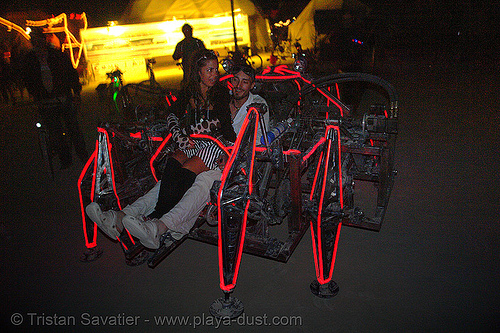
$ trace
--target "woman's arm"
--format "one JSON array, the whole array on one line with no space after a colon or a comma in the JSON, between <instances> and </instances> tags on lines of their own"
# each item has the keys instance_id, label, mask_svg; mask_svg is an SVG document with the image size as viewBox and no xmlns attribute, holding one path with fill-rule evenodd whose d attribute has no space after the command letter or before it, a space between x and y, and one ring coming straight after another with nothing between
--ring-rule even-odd
<instances>
[{"instance_id":1,"label":"woman's arm","mask_svg":"<svg viewBox=\"0 0 500 333\"><path fill-rule=\"evenodd\" d=\"M190 96L185 90L181 90L178 95L177 99L168 110L169 112L167 119L168 127L170 132L172 136L173 141L177 143L179 149L185 149L191 145L189 138L182 130L184 124L181 123L181 121L184 117L189 103Z\"/></svg>"},{"instance_id":2,"label":"woman's arm","mask_svg":"<svg viewBox=\"0 0 500 333\"><path fill-rule=\"evenodd\" d=\"M189 102L190 96L187 92L186 90L181 90L178 95L176 100L168 109L169 114L170 113L174 113L180 120L184 117Z\"/></svg>"}]
</instances>

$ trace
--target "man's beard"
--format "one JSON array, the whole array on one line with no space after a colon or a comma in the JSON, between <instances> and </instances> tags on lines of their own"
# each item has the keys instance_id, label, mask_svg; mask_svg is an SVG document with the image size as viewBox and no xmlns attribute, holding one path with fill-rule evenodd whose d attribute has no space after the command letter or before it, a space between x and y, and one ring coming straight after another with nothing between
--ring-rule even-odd
<instances>
[{"instance_id":1,"label":"man's beard","mask_svg":"<svg viewBox=\"0 0 500 333\"><path fill-rule=\"evenodd\" d=\"M248 97L250 95L247 93L241 96L236 95L238 94L233 94L233 99L236 101L240 101Z\"/></svg>"}]
</instances>

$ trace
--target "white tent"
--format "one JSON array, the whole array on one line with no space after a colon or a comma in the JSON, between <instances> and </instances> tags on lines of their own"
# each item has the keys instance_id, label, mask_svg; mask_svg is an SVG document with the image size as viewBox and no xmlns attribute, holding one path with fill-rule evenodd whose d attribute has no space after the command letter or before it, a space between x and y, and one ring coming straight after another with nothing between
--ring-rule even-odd
<instances>
[{"instance_id":1,"label":"white tent","mask_svg":"<svg viewBox=\"0 0 500 333\"><path fill-rule=\"evenodd\" d=\"M231 0L136 0L130 4L122 19L123 23L134 23L157 22L175 19L189 21L189 19L214 17L216 15L231 14ZM250 41L253 48L262 49L270 45L269 29L269 25L259 9L249 0L234 0L234 6L235 12L239 9L244 14L248 15L250 35ZM196 37L196 26L193 33Z\"/></svg>"},{"instance_id":2,"label":"white tent","mask_svg":"<svg viewBox=\"0 0 500 333\"><path fill-rule=\"evenodd\" d=\"M317 10L330 10L347 8L367 11L370 9L365 5L356 0L311 0L308 4L296 19L295 21L288 26L288 37L293 43L298 39L303 49L311 49L315 47L318 40L319 35L316 30L314 24L314 16Z\"/></svg>"}]
</instances>

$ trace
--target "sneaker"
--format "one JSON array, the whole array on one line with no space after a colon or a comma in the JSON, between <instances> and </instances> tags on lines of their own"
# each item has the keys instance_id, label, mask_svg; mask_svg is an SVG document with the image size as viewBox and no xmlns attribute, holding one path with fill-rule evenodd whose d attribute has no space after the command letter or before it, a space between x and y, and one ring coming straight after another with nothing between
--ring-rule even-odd
<instances>
[{"instance_id":1,"label":"sneaker","mask_svg":"<svg viewBox=\"0 0 500 333\"><path fill-rule=\"evenodd\" d=\"M123 218L122 222L124 226L133 236L137 237L144 246L151 249L158 249L160 245L160 235L158 231L158 227L156 223L157 219L148 220L148 221L128 215Z\"/></svg>"},{"instance_id":2,"label":"sneaker","mask_svg":"<svg viewBox=\"0 0 500 333\"><path fill-rule=\"evenodd\" d=\"M90 219L107 235L112 239L115 240L119 237L120 233L117 229L117 225L116 222L118 217L116 211L110 210L103 212L98 204L92 201L85 209L86 212Z\"/></svg>"}]
</instances>

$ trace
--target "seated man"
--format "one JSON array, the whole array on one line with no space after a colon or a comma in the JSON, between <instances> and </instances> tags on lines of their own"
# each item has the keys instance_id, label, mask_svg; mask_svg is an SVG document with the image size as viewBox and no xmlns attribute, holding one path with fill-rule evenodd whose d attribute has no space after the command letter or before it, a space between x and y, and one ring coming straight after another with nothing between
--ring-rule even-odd
<instances>
[{"instance_id":1,"label":"seated man","mask_svg":"<svg viewBox=\"0 0 500 333\"><path fill-rule=\"evenodd\" d=\"M214 181L220 179L223 165L219 165L221 170L211 170L200 173L196 178L194 183L183 196L179 203L168 212L159 218L148 219L147 216L153 212L158 198L161 180L146 194L120 211L102 211L97 203L91 203L86 207L86 211L91 220L95 222L101 230L113 239L117 239L124 227L147 248L156 249L161 245L159 240L161 235L168 232L167 241L173 242L189 232L202 210L210 199L210 190ZM230 105L232 124L236 134L241 129L249 106L253 104L264 104L267 110L267 103L263 98L250 92L255 84L255 70L248 66L234 68L233 75L230 80L233 87ZM269 123L269 112L265 112L263 116L266 129Z\"/></svg>"}]
</instances>

